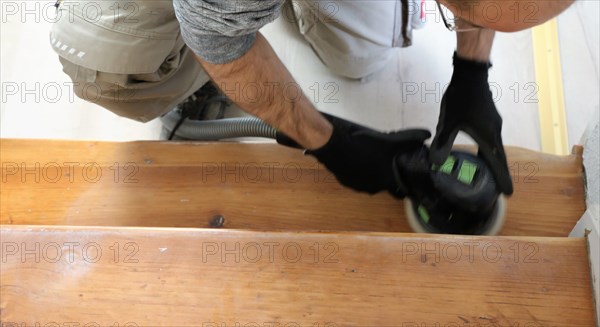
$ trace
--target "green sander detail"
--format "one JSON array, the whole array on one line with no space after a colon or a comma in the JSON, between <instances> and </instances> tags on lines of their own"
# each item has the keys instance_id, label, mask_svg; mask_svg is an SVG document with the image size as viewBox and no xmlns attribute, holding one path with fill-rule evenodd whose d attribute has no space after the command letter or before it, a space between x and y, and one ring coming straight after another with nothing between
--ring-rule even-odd
<instances>
[{"instance_id":1,"label":"green sander detail","mask_svg":"<svg viewBox=\"0 0 600 327\"><path fill-rule=\"evenodd\" d=\"M394 160L394 166L397 183L401 191L408 195L405 199L405 209L410 226L415 232L424 233L458 234L469 235L496 235L500 230L505 220L505 198L498 191L491 171L480 157L466 152L453 151L442 165L438 166L429 162L429 149L424 146L421 150L411 154L399 153Z\"/></svg>"}]
</instances>

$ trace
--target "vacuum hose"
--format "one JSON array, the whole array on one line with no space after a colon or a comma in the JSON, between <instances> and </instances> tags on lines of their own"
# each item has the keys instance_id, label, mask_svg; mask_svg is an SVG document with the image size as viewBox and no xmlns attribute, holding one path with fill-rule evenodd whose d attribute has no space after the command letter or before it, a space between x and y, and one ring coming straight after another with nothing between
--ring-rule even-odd
<instances>
[{"instance_id":1,"label":"vacuum hose","mask_svg":"<svg viewBox=\"0 0 600 327\"><path fill-rule=\"evenodd\" d=\"M184 139L207 141L231 138L246 137L261 137L275 139L277 134L276 130L258 118L252 117L243 117L239 118L227 118L215 120L191 120L186 118L182 124L176 130L175 135ZM172 131L179 122L181 118L176 111L172 111L160 118L167 130Z\"/></svg>"}]
</instances>

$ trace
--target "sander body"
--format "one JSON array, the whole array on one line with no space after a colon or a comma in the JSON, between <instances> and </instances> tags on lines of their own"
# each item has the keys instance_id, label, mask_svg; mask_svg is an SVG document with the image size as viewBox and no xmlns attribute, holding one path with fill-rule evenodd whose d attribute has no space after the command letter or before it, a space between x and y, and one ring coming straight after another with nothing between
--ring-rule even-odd
<instances>
[{"instance_id":1,"label":"sander body","mask_svg":"<svg viewBox=\"0 0 600 327\"><path fill-rule=\"evenodd\" d=\"M394 167L396 180L400 190L407 195L405 199L405 209L410 226L415 232L424 233L456 234L469 235L496 235L501 229L505 219L505 197L498 192L492 172L480 157L466 152L458 151L453 151L442 165L434 165L429 162L429 149L425 146L418 152L407 154L398 154L394 161Z\"/></svg>"}]
</instances>

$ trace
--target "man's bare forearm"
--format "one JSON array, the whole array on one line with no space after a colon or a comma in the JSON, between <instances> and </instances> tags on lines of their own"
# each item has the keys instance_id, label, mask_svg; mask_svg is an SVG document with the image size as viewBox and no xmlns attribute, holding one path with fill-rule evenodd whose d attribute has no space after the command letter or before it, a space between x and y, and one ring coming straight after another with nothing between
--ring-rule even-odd
<instances>
[{"instance_id":1,"label":"man's bare forearm","mask_svg":"<svg viewBox=\"0 0 600 327\"><path fill-rule=\"evenodd\" d=\"M470 22L476 25L503 32L511 32L518 31L539 25L557 16L572 4L576 0L516 0L512 1L506 0L437 0L443 5L447 7L455 16Z\"/></svg>"},{"instance_id":2,"label":"man's bare forearm","mask_svg":"<svg viewBox=\"0 0 600 327\"><path fill-rule=\"evenodd\" d=\"M316 149L326 144L332 133L332 126L314 107L298 86L289 72L277 56L267 41L261 34L257 33L256 41L250 50L240 58L232 62L224 64L214 64L207 62L200 57L196 57L208 73L215 84L222 89L228 90L238 85L237 90L242 93L232 97L233 101L243 110L258 117L285 134L307 149ZM241 92L242 88L249 92Z\"/></svg>"},{"instance_id":3,"label":"man's bare forearm","mask_svg":"<svg viewBox=\"0 0 600 327\"><path fill-rule=\"evenodd\" d=\"M476 28L471 24L460 19L457 23L458 30L457 35L457 53L459 57L466 59L482 62L489 62L493 42L495 34L494 30L482 28Z\"/></svg>"}]
</instances>

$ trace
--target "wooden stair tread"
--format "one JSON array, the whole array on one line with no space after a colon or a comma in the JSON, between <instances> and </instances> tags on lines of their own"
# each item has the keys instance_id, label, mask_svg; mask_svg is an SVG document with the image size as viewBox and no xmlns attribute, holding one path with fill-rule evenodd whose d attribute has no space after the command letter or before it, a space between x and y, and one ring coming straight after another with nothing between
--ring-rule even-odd
<instances>
[{"instance_id":1,"label":"wooden stair tread","mask_svg":"<svg viewBox=\"0 0 600 327\"><path fill-rule=\"evenodd\" d=\"M259 230L304 230L406 232L410 230L405 218L403 203L386 194L371 196L354 192L339 185L328 172L311 157L302 155L300 151L272 144L165 142L132 142L118 143L104 142L1 139L2 173L0 215L0 224L29 225L133 226L160 227L189 227L204 228L219 225L221 215L224 228ZM547 155L523 149L508 147L507 153L514 177L515 194L508 200L507 221L501 235L566 236L585 210L583 176L580 154L562 157ZM96 181L98 166L102 177ZM38 173L28 173L22 167Z\"/></svg>"},{"instance_id":2,"label":"wooden stair tread","mask_svg":"<svg viewBox=\"0 0 600 327\"><path fill-rule=\"evenodd\" d=\"M92 322L104 326L131 322L138 326L163 325L244 326L251 322L261 326L276 322L281 326L400 326L467 325L488 326L593 326L594 314L585 238L469 237L391 233L323 233L267 232L203 229L176 229L44 226L2 226L1 300L0 304L2 323L17 322L28 325L78 321L81 325Z\"/></svg>"}]
</instances>

